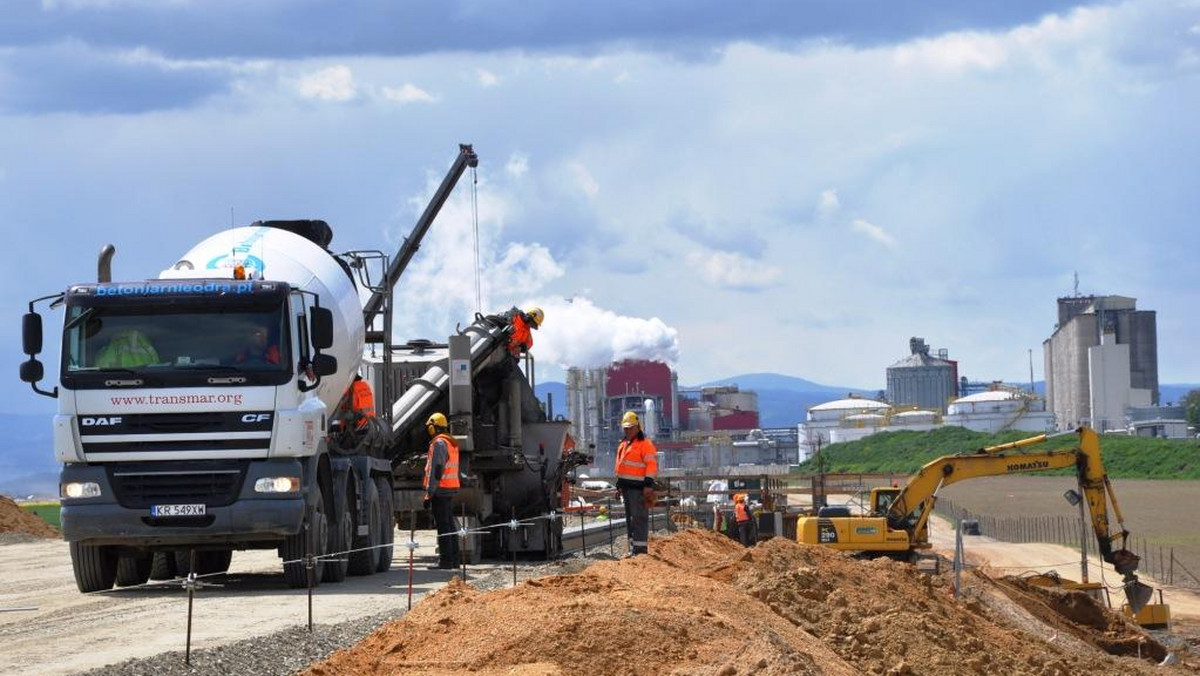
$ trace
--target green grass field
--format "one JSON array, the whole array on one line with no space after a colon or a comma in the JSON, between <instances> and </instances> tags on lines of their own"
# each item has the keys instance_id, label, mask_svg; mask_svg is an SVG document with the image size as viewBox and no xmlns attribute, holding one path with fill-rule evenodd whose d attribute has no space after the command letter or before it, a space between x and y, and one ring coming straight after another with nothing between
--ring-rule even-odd
<instances>
[{"instance_id":1,"label":"green grass field","mask_svg":"<svg viewBox=\"0 0 1200 676\"><path fill-rule=\"evenodd\" d=\"M1026 432L1010 432L994 435L948 426L927 432L905 431L879 433L858 441L830 445L821 450L825 471L832 473L913 473L925 464L941 456L971 451L979 448L1013 441L1034 435ZM1109 475L1114 478L1195 480L1200 478L1200 443L1195 440L1172 440L1111 435L1101 437L1101 449ZM1063 448L1076 444L1076 435L1063 435L1037 448ZM816 460L811 459L792 471L807 474L818 471Z\"/></svg>"},{"instance_id":2,"label":"green grass field","mask_svg":"<svg viewBox=\"0 0 1200 676\"><path fill-rule=\"evenodd\" d=\"M61 530L60 511L62 506L57 502L43 502L39 503L32 503L22 504L21 508L38 516L54 527Z\"/></svg>"}]
</instances>

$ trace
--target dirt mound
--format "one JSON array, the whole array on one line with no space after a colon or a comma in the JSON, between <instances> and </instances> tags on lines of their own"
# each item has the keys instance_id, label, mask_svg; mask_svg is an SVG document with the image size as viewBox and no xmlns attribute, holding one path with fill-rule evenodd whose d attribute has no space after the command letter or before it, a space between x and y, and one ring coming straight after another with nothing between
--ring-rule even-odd
<instances>
[{"instance_id":1,"label":"dirt mound","mask_svg":"<svg viewBox=\"0 0 1200 676\"><path fill-rule=\"evenodd\" d=\"M863 561L835 551L775 539L748 550L719 535L698 529L651 542L651 556L594 564L580 574L534 579L515 588L483 594L457 581L421 603L405 618L387 625L357 646L312 667L306 676L478 673L488 675L556 676L560 674L654 674L734 676L744 674L887 674L1057 676L1088 673L1121 674L1164 674L1146 661L1106 655L1081 643L1065 646L992 615L983 603L954 600L945 579L918 574L911 566L884 559Z\"/></svg>"},{"instance_id":2,"label":"dirt mound","mask_svg":"<svg viewBox=\"0 0 1200 676\"><path fill-rule=\"evenodd\" d=\"M1160 662L1167 654L1166 648L1147 632L1109 611L1085 592L1042 587L1031 584L1018 577L1010 576L993 581L1001 591L1047 625L1069 632L1078 638L1111 654L1132 656L1143 655Z\"/></svg>"},{"instance_id":3,"label":"dirt mound","mask_svg":"<svg viewBox=\"0 0 1200 676\"><path fill-rule=\"evenodd\" d=\"M13 501L8 497L0 495L0 533L20 533L45 538L56 538L61 535L57 530L35 515L23 510Z\"/></svg>"}]
</instances>

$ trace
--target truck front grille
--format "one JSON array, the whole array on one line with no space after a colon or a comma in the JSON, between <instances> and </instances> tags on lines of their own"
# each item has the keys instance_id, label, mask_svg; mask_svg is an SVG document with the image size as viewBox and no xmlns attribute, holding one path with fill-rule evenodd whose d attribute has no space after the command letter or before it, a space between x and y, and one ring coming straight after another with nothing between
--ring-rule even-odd
<instances>
[{"instance_id":1,"label":"truck front grille","mask_svg":"<svg viewBox=\"0 0 1200 676\"><path fill-rule=\"evenodd\" d=\"M233 503L240 493L248 465L247 461L225 462L205 461L201 463L180 462L145 464L129 464L109 465L107 469L109 480L119 504L126 508L147 509L153 505L168 504L204 504L210 507L226 506Z\"/></svg>"}]
</instances>

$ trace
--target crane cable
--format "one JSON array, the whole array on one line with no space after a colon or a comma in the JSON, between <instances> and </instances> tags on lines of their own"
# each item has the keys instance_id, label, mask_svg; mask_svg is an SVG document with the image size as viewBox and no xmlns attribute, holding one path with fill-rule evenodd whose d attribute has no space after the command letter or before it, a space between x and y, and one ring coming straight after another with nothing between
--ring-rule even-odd
<instances>
[{"instance_id":1,"label":"crane cable","mask_svg":"<svg viewBox=\"0 0 1200 676\"><path fill-rule=\"evenodd\" d=\"M480 262L479 224L477 187L478 183L476 167L471 167L472 179L472 207L473 229L474 258L475 289L477 312L482 313L481 273Z\"/></svg>"}]
</instances>

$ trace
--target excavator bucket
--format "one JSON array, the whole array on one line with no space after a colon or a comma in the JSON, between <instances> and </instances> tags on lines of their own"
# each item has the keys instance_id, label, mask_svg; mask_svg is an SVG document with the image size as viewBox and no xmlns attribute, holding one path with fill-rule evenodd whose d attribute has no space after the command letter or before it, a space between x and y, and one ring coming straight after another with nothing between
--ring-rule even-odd
<instances>
[{"instance_id":1,"label":"excavator bucket","mask_svg":"<svg viewBox=\"0 0 1200 676\"><path fill-rule=\"evenodd\" d=\"M1133 578L1125 580L1124 587L1128 603L1132 611L1135 615L1152 600L1153 592L1153 588L1139 581L1136 576L1130 576Z\"/></svg>"}]
</instances>

